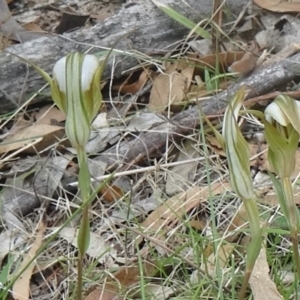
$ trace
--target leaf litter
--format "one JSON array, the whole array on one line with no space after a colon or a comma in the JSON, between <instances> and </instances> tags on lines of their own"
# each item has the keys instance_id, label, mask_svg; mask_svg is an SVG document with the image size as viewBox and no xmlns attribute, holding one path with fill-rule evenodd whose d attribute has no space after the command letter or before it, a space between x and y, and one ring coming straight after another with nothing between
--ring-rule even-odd
<instances>
[{"instance_id":1,"label":"leaf litter","mask_svg":"<svg viewBox=\"0 0 300 300\"><path fill-rule=\"evenodd\" d=\"M248 49L243 40L238 40L242 46L228 44L218 53L213 52L213 43L205 40L194 40L182 45L186 52L178 56L178 49L171 51L158 68L154 65L131 76L110 82L112 90L105 97L105 111L100 112L93 124L93 130L86 150L90 155L89 164L95 187L114 170L123 174L106 183L100 191L91 211L91 243L86 256L87 282L86 299L111 299L142 298L144 293L151 299L170 299L174 296L187 295L190 288L189 283L199 284L204 273L213 280L217 279L221 271L224 287L230 287L234 260L244 263L241 257L247 246L247 226L248 218L244 208L233 193L227 177L226 156L214 138L205 134L205 141L199 138L200 130L191 127L180 144L180 138L166 140L163 147L158 147L149 154L147 144L141 161L138 154L129 162L117 151L115 167L99 154L113 153L124 142L139 140L140 134L156 130L159 123L161 132L168 132L170 116L199 103L208 95L227 88L232 82L269 63L276 63L272 51L285 49L281 60L297 52L297 20L291 15L270 16L263 13L260 17L266 29L257 33L255 44L260 50ZM77 181L78 164L74 157L74 151L64 139L64 115L53 106L43 106L38 111L18 114L2 127L2 141L0 145L1 160L2 200L1 217L2 225L0 237L3 242L0 253L2 269L8 266L10 253L27 253L19 268L27 264L42 245L44 239L48 239L78 207L79 201L76 188L71 183ZM67 274L64 270L75 270L74 258L77 250L76 237L78 225L78 218L71 222L70 227L65 227L35 261L39 274L49 269L51 275L62 274L53 285L65 287L54 292L46 288L42 292L51 294L52 299L61 297L61 293L71 294L70 283L76 279L76 273ZM263 127L246 119L242 125L243 133L247 138L252 158L250 162L251 168L257 173L253 177L261 209L268 221L278 203L266 175L270 170L266 152L267 146L265 142L258 142L257 132L262 135ZM275 295L268 299L282 299L270 272L270 266L263 247L249 282L254 299L259 299L268 293ZM33 287L34 265L31 264L13 286L13 299L28 299ZM282 1L254 2L266 9L288 12L291 6ZM24 244L33 225L37 223L36 238L24 252ZM269 51L264 63L256 65L266 46ZM7 273L7 282L18 269L16 264ZM213 222L220 242L215 250L216 240L212 232ZM294 179L299 175L299 158L297 153ZM285 48L292 39L296 43L291 51ZM215 69L223 73L235 72L235 78L230 75L220 76ZM282 36L288 36L288 41L279 45L277 39L284 40ZM210 292L216 295L214 284L210 284ZM46 221L41 221L38 215L46 214ZM41 299L41 291L31 299ZM196 49L203 49L203 41L207 50L202 53ZM276 32L279 25L283 19L284 25ZM267 44L259 44L267 36ZM300 198L296 197L295 202L300 203ZM41 207L45 207L46 212L41 212ZM299 195L297 186L294 194ZM282 245L276 245L278 252ZM183 163L174 166L174 162Z\"/></svg>"}]
</instances>

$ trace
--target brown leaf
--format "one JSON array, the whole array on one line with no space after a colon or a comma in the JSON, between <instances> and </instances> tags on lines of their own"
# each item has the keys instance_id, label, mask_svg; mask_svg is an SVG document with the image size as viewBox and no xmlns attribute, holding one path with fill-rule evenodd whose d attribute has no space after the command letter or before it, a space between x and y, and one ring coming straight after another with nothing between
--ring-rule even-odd
<instances>
[{"instance_id":1,"label":"brown leaf","mask_svg":"<svg viewBox=\"0 0 300 300\"><path fill-rule=\"evenodd\" d=\"M283 298L278 291L276 285L271 279L269 275L269 266L267 261L266 252L265 248L262 248L256 261L249 282L253 295L253 300L262 300L260 299L269 300L282 300Z\"/></svg>"},{"instance_id":2,"label":"brown leaf","mask_svg":"<svg viewBox=\"0 0 300 300\"><path fill-rule=\"evenodd\" d=\"M297 13L295 12L300 12L300 2L298 1L288 1L290 2L279 0L254 0L254 3L263 8L274 12L292 12Z\"/></svg>"},{"instance_id":3,"label":"brown leaf","mask_svg":"<svg viewBox=\"0 0 300 300\"><path fill-rule=\"evenodd\" d=\"M140 281L141 272L139 264L134 266L126 266L122 267L113 274L113 276L122 287L124 287L128 288L137 283ZM151 277L157 269L157 267L152 263L145 261L143 263L143 268L142 272L143 276L147 277Z\"/></svg>"},{"instance_id":4,"label":"brown leaf","mask_svg":"<svg viewBox=\"0 0 300 300\"><path fill-rule=\"evenodd\" d=\"M5 0L0 0L0 29L4 36L8 37L19 42L24 42L32 40L39 37L44 36L42 33L30 32L25 31L16 21L13 17L9 9L7 3L9 3Z\"/></svg>"},{"instance_id":5,"label":"brown leaf","mask_svg":"<svg viewBox=\"0 0 300 300\"><path fill-rule=\"evenodd\" d=\"M106 184L100 191L100 192L105 200L106 201L110 203L116 202L118 200L122 197L124 196L124 194L121 188L117 187L116 185L112 185Z\"/></svg>"},{"instance_id":6,"label":"brown leaf","mask_svg":"<svg viewBox=\"0 0 300 300\"><path fill-rule=\"evenodd\" d=\"M8 136L0 145L0 154L7 153L14 150L20 149L24 152L29 153L36 153L35 149L38 151L47 147L57 141L64 136L64 128L59 126L55 126L44 124L34 124L24 128L13 136Z\"/></svg>"},{"instance_id":7,"label":"brown leaf","mask_svg":"<svg viewBox=\"0 0 300 300\"><path fill-rule=\"evenodd\" d=\"M32 23L27 23L22 25L23 28L27 31L31 31L45 33L44 29L43 31L42 28L40 26L35 23L31 22Z\"/></svg>"},{"instance_id":8,"label":"brown leaf","mask_svg":"<svg viewBox=\"0 0 300 300\"><path fill-rule=\"evenodd\" d=\"M151 277L156 273L157 267L152 263L145 261L143 264L143 270L141 270L139 265L131 266L124 266L122 267L114 273L112 275L108 281L100 288L98 288L90 293L84 300L118 300L125 299L120 295L124 295L127 291L127 290L140 282L141 274L146 277Z\"/></svg>"},{"instance_id":9,"label":"brown leaf","mask_svg":"<svg viewBox=\"0 0 300 300\"><path fill-rule=\"evenodd\" d=\"M216 54L211 54L198 58L189 58L197 64L197 69L206 67L215 68L218 61L219 67L220 67L222 71L226 72L227 68L235 62L241 59L243 56L245 52L243 51L227 51L229 52L224 52Z\"/></svg>"},{"instance_id":10,"label":"brown leaf","mask_svg":"<svg viewBox=\"0 0 300 300\"><path fill-rule=\"evenodd\" d=\"M171 227L175 225L180 221L181 217L193 208L197 206L202 202L206 201L209 195L215 195L224 193L226 190L230 189L230 184L226 183L214 183L209 187L202 187L195 186L190 188L186 191L178 194L170 198L163 204L150 214L146 219L141 225L142 228L145 228L144 232L155 232L160 231L160 237L162 233L163 235L162 231L167 230L171 225ZM142 239L137 239L138 244Z\"/></svg>"},{"instance_id":11,"label":"brown leaf","mask_svg":"<svg viewBox=\"0 0 300 300\"><path fill-rule=\"evenodd\" d=\"M23 115L19 116L17 116L17 120L16 121L13 125L11 129L7 132L1 135L0 137L1 139L5 139L9 136L12 136L16 134L22 130L23 129L30 126L32 124L31 121L25 120Z\"/></svg>"},{"instance_id":12,"label":"brown leaf","mask_svg":"<svg viewBox=\"0 0 300 300\"><path fill-rule=\"evenodd\" d=\"M228 69L233 72L240 73L238 74L244 75L252 71L256 66L256 64L258 60L258 55L260 50L258 44L254 41L250 42L247 47L247 51L244 54L242 58L234 62Z\"/></svg>"},{"instance_id":13,"label":"brown leaf","mask_svg":"<svg viewBox=\"0 0 300 300\"><path fill-rule=\"evenodd\" d=\"M35 255L42 243L44 233L45 229L45 225L42 220L37 228L35 240L31 248L27 254L28 255L25 255L23 260L19 268L15 274L18 274L26 267L25 271L18 278L14 284L12 290L13 298L16 300L25 300L29 299L30 291L30 281L34 267L34 263L31 263L28 267L27 265Z\"/></svg>"},{"instance_id":14,"label":"brown leaf","mask_svg":"<svg viewBox=\"0 0 300 300\"><path fill-rule=\"evenodd\" d=\"M248 222L247 212L244 205L242 204L238 210L234 217L230 223L227 230L229 231L233 231L237 229L238 228L242 227L244 225Z\"/></svg>"},{"instance_id":15,"label":"brown leaf","mask_svg":"<svg viewBox=\"0 0 300 300\"><path fill-rule=\"evenodd\" d=\"M260 197L258 199L259 202L269 206L275 206L279 205L278 198L274 191L270 190L267 194L265 192L261 193ZM298 205L300 205L300 192L299 188L295 188L297 189L294 192L294 203Z\"/></svg>"},{"instance_id":16,"label":"brown leaf","mask_svg":"<svg viewBox=\"0 0 300 300\"><path fill-rule=\"evenodd\" d=\"M52 105L47 105L40 109L39 110L39 111L34 113L33 116L35 117L36 121L38 124L42 124L57 125L57 123L59 123L65 121L67 115L56 107Z\"/></svg>"},{"instance_id":17,"label":"brown leaf","mask_svg":"<svg viewBox=\"0 0 300 300\"><path fill-rule=\"evenodd\" d=\"M88 295L84 300L121 300L124 298L118 295L118 288L113 286L109 286L111 287L106 287L106 289L102 288L98 288L94 290L90 293Z\"/></svg>"},{"instance_id":18,"label":"brown leaf","mask_svg":"<svg viewBox=\"0 0 300 300\"><path fill-rule=\"evenodd\" d=\"M257 56L253 53L249 51L247 51L240 60L235 62L229 67L229 71L239 73L243 75L248 73L252 71L255 68L257 60Z\"/></svg>"},{"instance_id":19,"label":"brown leaf","mask_svg":"<svg viewBox=\"0 0 300 300\"><path fill-rule=\"evenodd\" d=\"M150 109L158 111L163 111L170 105L179 104L185 99L187 91L189 90L194 72L194 65L184 61L177 61L171 65L166 69L165 73L159 75L154 79L153 84L150 95L149 106Z\"/></svg>"},{"instance_id":20,"label":"brown leaf","mask_svg":"<svg viewBox=\"0 0 300 300\"><path fill-rule=\"evenodd\" d=\"M213 248L211 244L209 244L209 245L205 251L205 253L210 255L204 261L201 266L201 268L204 272L208 272L208 274L214 278L217 276L219 270L218 268L224 269L235 247L234 245L229 244L225 244L218 248L216 254L213 250Z\"/></svg>"},{"instance_id":21,"label":"brown leaf","mask_svg":"<svg viewBox=\"0 0 300 300\"><path fill-rule=\"evenodd\" d=\"M211 147L214 152L215 153L223 157L226 157L226 153L225 152L222 148L219 142L218 143L218 139L214 136L207 136L206 138L208 143Z\"/></svg>"},{"instance_id":22,"label":"brown leaf","mask_svg":"<svg viewBox=\"0 0 300 300\"><path fill-rule=\"evenodd\" d=\"M137 81L133 83L129 84L128 85L126 80L122 85L114 85L113 88L114 91L117 91L123 94L135 94L146 84L148 80L151 76L151 71L146 69L140 75Z\"/></svg>"},{"instance_id":23,"label":"brown leaf","mask_svg":"<svg viewBox=\"0 0 300 300\"><path fill-rule=\"evenodd\" d=\"M101 263L107 266L110 266L114 263L112 258L116 256L116 252L115 248L110 246L105 240L105 239L96 233L90 232L90 242L86 251L86 254L96 259ZM75 247L79 246L77 245L78 234L78 229L71 227L65 227L60 231L59 236L61 237L70 243ZM58 228L53 226L51 229L55 232Z\"/></svg>"}]
</instances>

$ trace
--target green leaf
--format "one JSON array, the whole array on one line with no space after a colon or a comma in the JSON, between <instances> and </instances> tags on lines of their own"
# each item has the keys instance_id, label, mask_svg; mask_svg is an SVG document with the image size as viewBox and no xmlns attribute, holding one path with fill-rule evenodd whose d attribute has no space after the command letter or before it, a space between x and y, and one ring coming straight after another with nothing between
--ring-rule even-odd
<instances>
[{"instance_id":1,"label":"green leaf","mask_svg":"<svg viewBox=\"0 0 300 300\"><path fill-rule=\"evenodd\" d=\"M265 121L265 136L268 143L268 158L272 171L276 173L280 178L290 177L294 171L295 167L295 157L298 146L299 136L298 132L290 124L286 127L276 124L276 126L272 125L267 121Z\"/></svg>"},{"instance_id":2,"label":"green leaf","mask_svg":"<svg viewBox=\"0 0 300 300\"><path fill-rule=\"evenodd\" d=\"M78 233L78 237L77 241L79 252L80 250L81 255L84 255L86 252L89 246L90 242L90 227L88 214L89 212L89 208L87 205L84 209L83 214L82 220L81 220L79 229Z\"/></svg>"},{"instance_id":3,"label":"green leaf","mask_svg":"<svg viewBox=\"0 0 300 300\"><path fill-rule=\"evenodd\" d=\"M206 39L212 39L212 37L210 33L204 29L198 26L193 22L187 18L183 15L177 12L170 7L159 2L160 1L152 0L152 2L171 18L173 19L187 28L194 31L197 34L202 37Z\"/></svg>"},{"instance_id":4,"label":"green leaf","mask_svg":"<svg viewBox=\"0 0 300 300\"><path fill-rule=\"evenodd\" d=\"M286 95L280 95L278 96L277 96L273 102L273 103L277 104L282 111L286 116L292 125L299 134L300 134L300 102L297 101Z\"/></svg>"},{"instance_id":5,"label":"green leaf","mask_svg":"<svg viewBox=\"0 0 300 300\"><path fill-rule=\"evenodd\" d=\"M234 190L241 198L246 199L250 199L254 198L254 192L252 180L249 163L250 157L250 151L248 145L243 136L237 123L237 120L242 102L245 97L246 90L242 87L233 97L229 103L225 112L222 134L224 139L226 153L229 169L230 181Z\"/></svg>"}]
</instances>

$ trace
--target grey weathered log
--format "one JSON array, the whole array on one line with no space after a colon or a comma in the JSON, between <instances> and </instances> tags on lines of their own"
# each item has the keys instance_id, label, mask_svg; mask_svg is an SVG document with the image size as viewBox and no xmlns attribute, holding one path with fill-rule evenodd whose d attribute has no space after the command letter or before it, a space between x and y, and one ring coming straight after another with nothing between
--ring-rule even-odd
<instances>
[{"instance_id":1,"label":"grey weathered log","mask_svg":"<svg viewBox=\"0 0 300 300\"><path fill-rule=\"evenodd\" d=\"M250 89L247 99L276 90L285 89L287 84L299 76L300 53L295 55L282 61L258 70L249 76L230 86L227 91L222 92L216 95L200 101L199 105L187 110L181 112L177 114L169 120L150 129L152 130L141 134L135 139L127 142L125 141L120 143L116 146L100 154L98 159L102 161L106 161L111 168L115 169L123 166L125 168L146 159L155 157L160 150L165 146L167 139L172 140L185 138L183 137L192 133L199 124L201 119L201 112L207 116L212 115L217 115L225 109L230 99L234 94L238 90L243 86Z\"/></svg>"},{"instance_id":2,"label":"grey weathered log","mask_svg":"<svg viewBox=\"0 0 300 300\"><path fill-rule=\"evenodd\" d=\"M183 38L189 32L185 27L172 20L162 12L149 0L143 0L123 7L117 14L91 28L81 30L61 36L44 37L28 42L10 47L7 50L23 57L39 66L47 72L51 72L54 63L60 58L70 52L79 51L83 52L93 47L89 53L96 53L100 51L99 47L111 47L117 39L121 39L116 48L124 51L135 50L145 53L161 49ZM2 52L0 56L0 112L8 111L25 102L29 96L38 91L45 84L40 75L23 63L17 58ZM161 3L169 5L190 19L197 23L203 19L211 16L213 1L203 0L160 0ZM118 76L125 70L137 64L137 60L131 57L120 56L116 57L114 75ZM233 14L237 15L249 0L227 0L226 5ZM111 74L112 62L111 59L105 70L104 76L108 78ZM35 103L41 100L44 96L39 96L34 99Z\"/></svg>"}]
</instances>

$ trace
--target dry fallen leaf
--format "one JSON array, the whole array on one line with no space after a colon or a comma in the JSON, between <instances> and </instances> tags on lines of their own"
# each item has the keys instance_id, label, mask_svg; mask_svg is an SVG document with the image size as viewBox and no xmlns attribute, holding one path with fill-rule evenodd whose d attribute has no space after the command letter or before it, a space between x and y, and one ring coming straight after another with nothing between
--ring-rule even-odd
<instances>
[{"instance_id":1,"label":"dry fallen leaf","mask_svg":"<svg viewBox=\"0 0 300 300\"><path fill-rule=\"evenodd\" d=\"M139 265L131 266L124 266L115 272L111 274L110 278L105 282L102 287L92 291L84 300L94 300L98 299L105 300L120 300L125 298L120 295L125 295L129 288L133 287L139 283L141 279L141 274L147 278L149 278L153 276L157 269L155 264L145 261L143 263L143 269L142 271ZM137 294L135 291L135 295Z\"/></svg>"},{"instance_id":2,"label":"dry fallen leaf","mask_svg":"<svg viewBox=\"0 0 300 300\"><path fill-rule=\"evenodd\" d=\"M213 152L223 157L226 157L226 154L219 142L217 138L215 136L209 135L206 138L207 142L210 146L212 148Z\"/></svg>"},{"instance_id":3,"label":"dry fallen leaf","mask_svg":"<svg viewBox=\"0 0 300 300\"><path fill-rule=\"evenodd\" d=\"M1 36L2 34L5 36L18 42L23 42L30 41L37 38L44 36L46 36L42 33L32 32L28 32L19 25L12 15L7 4L8 2L5 0L0 0L0 24Z\"/></svg>"},{"instance_id":4,"label":"dry fallen leaf","mask_svg":"<svg viewBox=\"0 0 300 300\"><path fill-rule=\"evenodd\" d=\"M195 142L191 140L186 140L183 144L179 154L176 161L182 161L189 160L195 157L195 162L187 163L173 167L170 171L167 176L166 189L166 193L169 195L173 195L181 191L186 189L186 187L190 185L190 182L194 182L194 178L196 174L196 170L198 165L197 157L199 157L199 153L194 146Z\"/></svg>"},{"instance_id":5,"label":"dry fallen leaf","mask_svg":"<svg viewBox=\"0 0 300 300\"><path fill-rule=\"evenodd\" d=\"M33 124L33 125L26 127L22 129L13 136L8 136L0 145L0 154L7 153L11 151L16 150L22 148L24 152L30 153L42 150L54 143L63 138L64 134L64 128L59 126L55 126L44 124Z\"/></svg>"},{"instance_id":6,"label":"dry fallen leaf","mask_svg":"<svg viewBox=\"0 0 300 300\"><path fill-rule=\"evenodd\" d=\"M274 0L254 0L254 3L263 8L274 12L294 12L292 13L300 12L300 2L298 1L292 1Z\"/></svg>"},{"instance_id":7,"label":"dry fallen leaf","mask_svg":"<svg viewBox=\"0 0 300 300\"><path fill-rule=\"evenodd\" d=\"M159 233L158 239L162 233L170 227L174 226L180 221L181 217L193 208L197 206L202 202L206 201L209 195L213 195L222 194L226 192L230 188L230 184L226 183L214 183L209 187L201 187L195 186L190 188L186 191L178 194L172 197L167 200L147 217L141 225L141 227L145 229L144 232L150 232ZM141 242L141 238L137 239L137 243Z\"/></svg>"},{"instance_id":8,"label":"dry fallen leaf","mask_svg":"<svg viewBox=\"0 0 300 300\"><path fill-rule=\"evenodd\" d=\"M26 267L25 271L19 276L13 286L12 291L13 298L16 300L28 300L30 295L30 281L34 267L34 263L31 263L28 267L27 265L35 255L42 243L44 232L46 228L44 223L45 222L41 221L36 231L36 235L35 240L31 248L27 254L28 255L25 255L23 260L19 268L15 274L18 274Z\"/></svg>"},{"instance_id":9,"label":"dry fallen leaf","mask_svg":"<svg viewBox=\"0 0 300 300\"><path fill-rule=\"evenodd\" d=\"M107 286L103 288L97 288L87 295L87 297L83 299L85 300L120 300L124 299L124 298L118 295L118 288L114 286Z\"/></svg>"},{"instance_id":10,"label":"dry fallen leaf","mask_svg":"<svg viewBox=\"0 0 300 300\"><path fill-rule=\"evenodd\" d=\"M229 66L230 66L234 63L239 60L243 57L245 52L243 51L230 51L226 52L222 52L217 54L211 54L198 58L189 58L197 64L197 68L196 70L202 69L206 67L213 68L215 68L217 63L219 64L220 70L226 72Z\"/></svg>"},{"instance_id":11,"label":"dry fallen leaf","mask_svg":"<svg viewBox=\"0 0 300 300\"><path fill-rule=\"evenodd\" d=\"M113 266L114 262L113 258L116 257L116 250L105 241L102 237L95 233L91 232L90 233L90 242L88 248L86 252L89 256L95 258L96 260L97 258L100 263L105 263L105 265L109 267ZM77 247L78 246L77 241L78 231L76 228L66 227L64 229L60 231L59 235L70 243L75 247ZM53 227L52 226L52 230L56 230L59 228Z\"/></svg>"},{"instance_id":12,"label":"dry fallen leaf","mask_svg":"<svg viewBox=\"0 0 300 300\"><path fill-rule=\"evenodd\" d=\"M124 83L120 85L114 85L113 88L114 91L117 91L123 94L135 94L146 84L148 80L151 76L151 71L147 69L145 69L140 75L137 81L133 83L127 84L127 82Z\"/></svg>"},{"instance_id":13,"label":"dry fallen leaf","mask_svg":"<svg viewBox=\"0 0 300 300\"><path fill-rule=\"evenodd\" d=\"M66 117L65 113L60 110L56 107L52 105L47 105L38 110L40 111L34 113L33 115L36 120L37 123L40 124L56 125L58 123L65 121Z\"/></svg>"},{"instance_id":14,"label":"dry fallen leaf","mask_svg":"<svg viewBox=\"0 0 300 300\"><path fill-rule=\"evenodd\" d=\"M140 282L140 278L141 274L146 277L150 278L154 274L157 269L157 267L152 263L145 261L143 263L143 268L142 273L140 267L138 264L133 266L126 266L122 267L114 273L113 274L113 278L123 287L127 287L127 288L139 282Z\"/></svg>"},{"instance_id":15,"label":"dry fallen leaf","mask_svg":"<svg viewBox=\"0 0 300 300\"><path fill-rule=\"evenodd\" d=\"M253 300L262 300L260 299L269 300L282 300L283 298L278 291L276 285L271 279L269 275L269 266L267 261L266 252L265 248L263 247L260 252L258 257L255 263L249 282L253 295Z\"/></svg>"},{"instance_id":16,"label":"dry fallen leaf","mask_svg":"<svg viewBox=\"0 0 300 300\"><path fill-rule=\"evenodd\" d=\"M227 227L226 231L227 233L226 241L228 242L232 242L240 235L241 231L240 230L236 230L244 226L248 221L247 211L246 210L244 204L240 205L240 206Z\"/></svg>"},{"instance_id":17,"label":"dry fallen leaf","mask_svg":"<svg viewBox=\"0 0 300 300\"><path fill-rule=\"evenodd\" d=\"M166 69L165 73L159 75L155 78L153 82L153 86L151 90L149 102L149 108L153 110L159 111L163 111L170 105L180 104L185 98L191 84L192 79L194 72L194 65L184 61L177 61L171 65Z\"/></svg>"},{"instance_id":18,"label":"dry fallen leaf","mask_svg":"<svg viewBox=\"0 0 300 300\"><path fill-rule=\"evenodd\" d=\"M206 253L211 252L208 257L204 261L201 266L201 268L204 272L208 272L208 273L213 279L217 276L219 269L216 268L219 268L224 269L226 266L233 250L234 250L235 246L230 244L225 244L220 247L218 247L217 252L218 253L214 253L212 250L213 248L209 245L206 250Z\"/></svg>"},{"instance_id":19,"label":"dry fallen leaf","mask_svg":"<svg viewBox=\"0 0 300 300\"><path fill-rule=\"evenodd\" d=\"M141 286L137 286L133 288L130 292L131 297L130 299L149 299L153 300L156 299L162 300L169 299L169 298L175 291L174 292L174 287L170 286L172 287L157 284L149 283L143 287L143 292L140 287Z\"/></svg>"},{"instance_id":20,"label":"dry fallen leaf","mask_svg":"<svg viewBox=\"0 0 300 300\"><path fill-rule=\"evenodd\" d=\"M242 58L236 61L232 64L230 65L229 70L230 71L238 73L242 75L244 75L252 71L256 66L258 59L259 48L258 44L254 41L250 42L247 47L247 51L244 54Z\"/></svg>"},{"instance_id":21,"label":"dry fallen leaf","mask_svg":"<svg viewBox=\"0 0 300 300\"><path fill-rule=\"evenodd\" d=\"M145 112L147 113L142 113L134 115L132 119L130 121L126 128L126 131L130 131L137 132L146 131L148 130L156 124L163 123L164 121L163 117L160 116L155 113L149 112L150 113Z\"/></svg>"},{"instance_id":22,"label":"dry fallen leaf","mask_svg":"<svg viewBox=\"0 0 300 300\"><path fill-rule=\"evenodd\" d=\"M270 190L267 194L263 193L258 199L258 202L269 206L275 206L279 205L278 198L274 191L272 190ZM295 193L294 198L294 200L295 204L300 205L300 189L298 188L293 192Z\"/></svg>"},{"instance_id":23,"label":"dry fallen leaf","mask_svg":"<svg viewBox=\"0 0 300 300\"><path fill-rule=\"evenodd\" d=\"M22 26L26 31L30 31L37 32L45 33L38 24L31 22L29 23L23 24Z\"/></svg>"},{"instance_id":24,"label":"dry fallen leaf","mask_svg":"<svg viewBox=\"0 0 300 300\"><path fill-rule=\"evenodd\" d=\"M123 193L122 189L115 185L106 184L102 189L101 187L100 194L102 195L106 202L111 203L113 203L117 201L122 197L124 196L124 191Z\"/></svg>"},{"instance_id":25,"label":"dry fallen leaf","mask_svg":"<svg viewBox=\"0 0 300 300\"><path fill-rule=\"evenodd\" d=\"M267 67L279 62L299 52L300 50L300 44L298 43L292 43L287 46L274 55L272 55L269 59L264 61L259 67L262 68L267 68Z\"/></svg>"},{"instance_id":26,"label":"dry fallen leaf","mask_svg":"<svg viewBox=\"0 0 300 300\"><path fill-rule=\"evenodd\" d=\"M247 51L240 60L235 62L229 67L229 71L238 73L243 75L248 73L252 71L255 68L257 60L257 56L253 53L249 51Z\"/></svg>"},{"instance_id":27,"label":"dry fallen leaf","mask_svg":"<svg viewBox=\"0 0 300 300\"><path fill-rule=\"evenodd\" d=\"M0 249L0 264L3 268L5 264L3 261L11 251L13 251L24 242L25 238L25 233L23 238L18 231L14 230L7 230L0 233L1 246ZM24 227L21 222L21 229L25 231Z\"/></svg>"}]
</instances>

